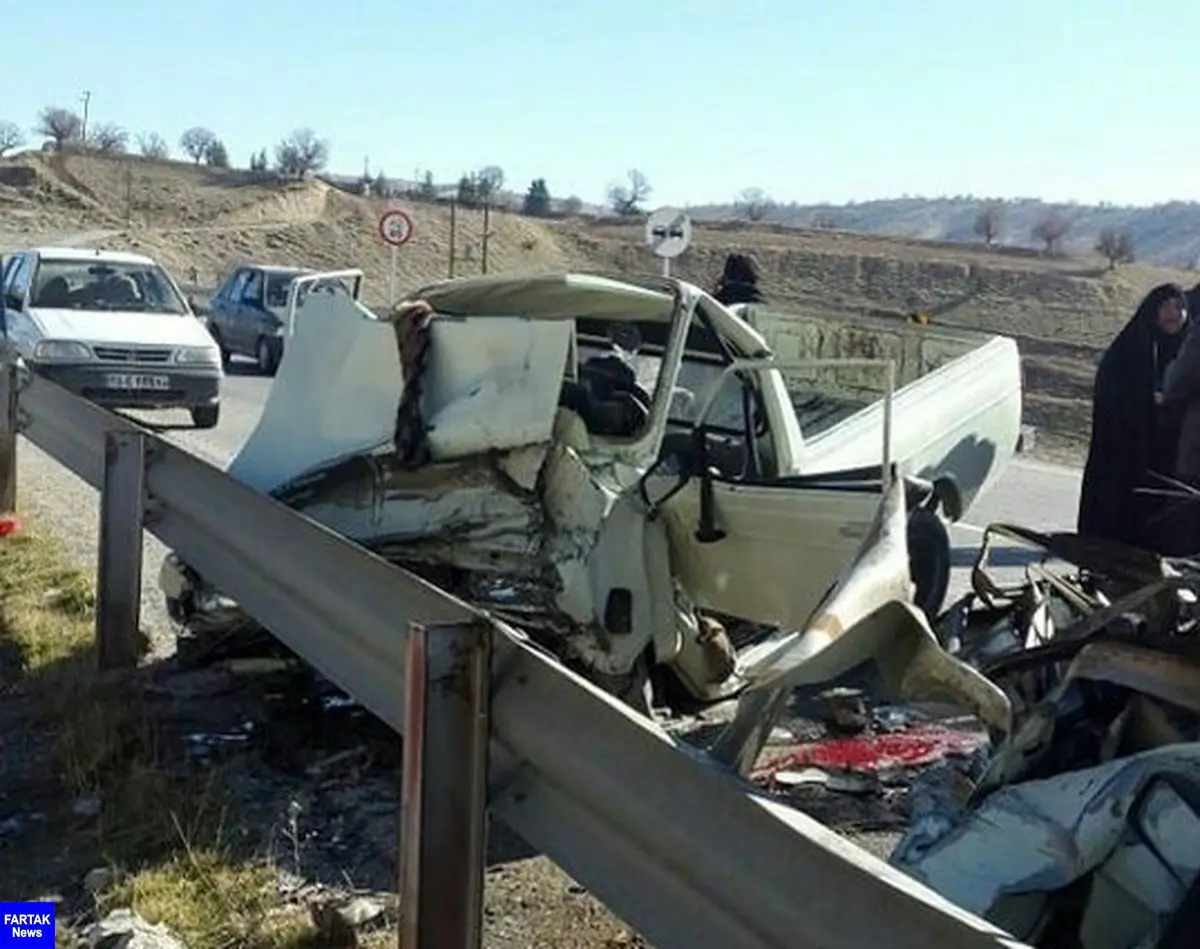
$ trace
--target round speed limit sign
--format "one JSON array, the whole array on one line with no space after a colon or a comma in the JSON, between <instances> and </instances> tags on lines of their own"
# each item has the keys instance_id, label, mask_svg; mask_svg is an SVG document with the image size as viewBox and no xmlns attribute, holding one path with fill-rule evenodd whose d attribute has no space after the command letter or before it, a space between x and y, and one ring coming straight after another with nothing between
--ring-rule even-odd
<instances>
[{"instance_id":1,"label":"round speed limit sign","mask_svg":"<svg viewBox=\"0 0 1200 949\"><path fill-rule=\"evenodd\" d=\"M398 209L390 209L382 215L379 221L379 233L384 242L394 247L402 246L411 240L414 232L414 225L411 217L405 211Z\"/></svg>"}]
</instances>

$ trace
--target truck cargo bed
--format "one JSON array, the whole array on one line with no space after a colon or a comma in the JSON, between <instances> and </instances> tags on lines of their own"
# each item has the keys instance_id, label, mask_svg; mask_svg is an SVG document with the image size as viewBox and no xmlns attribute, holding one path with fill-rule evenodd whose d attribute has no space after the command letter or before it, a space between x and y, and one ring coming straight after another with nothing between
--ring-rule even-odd
<instances>
[{"instance_id":1,"label":"truck cargo bed","mask_svg":"<svg viewBox=\"0 0 1200 949\"><path fill-rule=\"evenodd\" d=\"M789 392L799 424L806 437L811 437L834 427L866 407L868 403L839 398L817 392L790 389Z\"/></svg>"}]
</instances>

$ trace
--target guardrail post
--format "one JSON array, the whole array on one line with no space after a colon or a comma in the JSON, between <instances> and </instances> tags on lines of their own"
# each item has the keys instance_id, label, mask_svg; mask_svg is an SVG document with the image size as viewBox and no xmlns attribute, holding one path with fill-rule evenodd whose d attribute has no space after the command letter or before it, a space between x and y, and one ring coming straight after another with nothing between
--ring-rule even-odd
<instances>
[{"instance_id":1,"label":"guardrail post","mask_svg":"<svg viewBox=\"0 0 1200 949\"><path fill-rule=\"evenodd\" d=\"M5 350L0 358L0 437L0 513L10 513L16 510L17 496L17 452L19 409L19 386L18 367L14 358Z\"/></svg>"},{"instance_id":2,"label":"guardrail post","mask_svg":"<svg viewBox=\"0 0 1200 949\"><path fill-rule=\"evenodd\" d=\"M401 806L400 877L400 944L407 949L478 949L481 945L486 828L491 630L486 623L460 623L430 626L410 624L405 669L405 712Z\"/></svg>"},{"instance_id":3,"label":"guardrail post","mask_svg":"<svg viewBox=\"0 0 1200 949\"><path fill-rule=\"evenodd\" d=\"M140 432L110 431L105 434L104 480L101 495L96 607L97 654L100 668L106 670L135 668L138 660L143 547L144 489L146 453L146 435Z\"/></svg>"}]
</instances>

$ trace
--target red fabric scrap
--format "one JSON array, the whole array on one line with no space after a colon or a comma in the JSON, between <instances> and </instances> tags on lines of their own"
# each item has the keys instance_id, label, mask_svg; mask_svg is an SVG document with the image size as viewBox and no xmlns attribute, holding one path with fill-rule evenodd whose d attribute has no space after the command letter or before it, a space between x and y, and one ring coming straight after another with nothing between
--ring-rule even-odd
<instances>
[{"instance_id":1,"label":"red fabric scrap","mask_svg":"<svg viewBox=\"0 0 1200 949\"><path fill-rule=\"evenodd\" d=\"M921 725L901 732L840 738L803 744L771 761L752 775L754 780L770 781L777 772L790 768L813 767L828 771L874 772L897 768L909 768L925 766L954 755L969 755L987 742L986 736L979 733L954 730L935 725Z\"/></svg>"}]
</instances>

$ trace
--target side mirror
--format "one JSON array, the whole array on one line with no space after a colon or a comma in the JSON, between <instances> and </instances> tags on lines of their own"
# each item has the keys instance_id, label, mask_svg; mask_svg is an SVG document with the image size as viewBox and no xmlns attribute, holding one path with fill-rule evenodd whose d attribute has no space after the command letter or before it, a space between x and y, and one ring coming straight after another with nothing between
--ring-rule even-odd
<instances>
[{"instance_id":1,"label":"side mirror","mask_svg":"<svg viewBox=\"0 0 1200 949\"><path fill-rule=\"evenodd\" d=\"M714 543L721 540L727 535L726 531L716 526L715 520L714 477L716 472L709 464L709 458L707 430L702 424L694 429L693 457L696 467L696 474L700 477L699 518L694 536L697 542L703 544Z\"/></svg>"}]
</instances>

